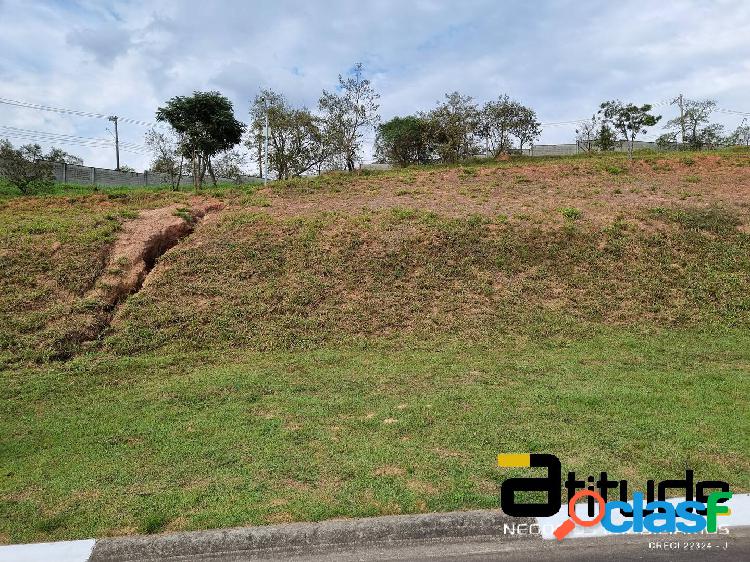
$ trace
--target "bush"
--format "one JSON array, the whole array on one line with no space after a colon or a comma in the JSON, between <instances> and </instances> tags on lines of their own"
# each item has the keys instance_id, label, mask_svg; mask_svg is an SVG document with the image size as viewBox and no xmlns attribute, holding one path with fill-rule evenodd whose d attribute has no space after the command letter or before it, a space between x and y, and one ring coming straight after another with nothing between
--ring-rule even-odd
<instances>
[{"instance_id":1,"label":"bush","mask_svg":"<svg viewBox=\"0 0 750 562\"><path fill-rule=\"evenodd\" d=\"M15 149L8 140L0 141L0 175L12 186L20 190L22 194L28 194L51 190L54 180L50 163L39 160L34 157L32 144Z\"/></svg>"},{"instance_id":2,"label":"bush","mask_svg":"<svg viewBox=\"0 0 750 562\"><path fill-rule=\"evenodd\" d=\"M571 207L561 209L561 213L563 217L569 220L576 220L581 219L582 213L579 209Z\"/></svg>"},{"instance_id":3,"label":"bush","mask_svg":"<svg viewBox=\"0 0 750 562\"><path fill-rule=\"evenodd\" d=\"M620 175L625 173L624 169L618 166L610 164L605 164L604 167L605 171L613 175Z\"/></svg>"}]
</instances>

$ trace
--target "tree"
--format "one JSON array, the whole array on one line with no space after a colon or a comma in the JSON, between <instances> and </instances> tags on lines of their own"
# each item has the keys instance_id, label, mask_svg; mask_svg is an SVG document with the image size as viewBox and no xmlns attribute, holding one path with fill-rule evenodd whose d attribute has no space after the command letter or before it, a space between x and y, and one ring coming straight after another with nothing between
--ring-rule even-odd
<instances>
[{"instance_id":1,"label":"tree","mask_svg":"<svg viewBox=\"0 0 750 562\"><path fill-rule=\"evenodd\" d=\"M746 120L744 120L731 135L726 139L726 143L730 145L741 146L750 146L750 125L748 125Z\"/></svg>"},{"instance_id":2,"label":"tree","mask_svg":"<svg viewBox=\"0 0 750 562\"><path fill-rule=\"evenodd\" d=\"M661 118L661 116L655 116L649 113L652 109L651 104L645 104L639 107L631 103L625 105L618 100L602 102L599 112L604 118L618 132L623 135L628 144L628 156L632 161L633 146L635 140L639 134L645 134L647 131L646 127L654 126Z\"/></svg>"},{"instance_id":3,"label":"tree","mask_svg":"<svg viewBox=\"0 0 750 562\"><path fill-rule=\"evenodd\" d=\"M668 132L658 136L655 142L657 146L662 149L670 149L675 148L675 145L679 145L678 138L677 139L678 132ZM679 148L679 146L676 147Z\"/></svg>"},{"instance_id":4,"label":"tree","mask_svg":"<svg viewBox=\"0 0 750 562\"><path fill-rule=\"evenodd\" d=\"M420 114L427 124L430 149L435 151L443 162L455 162L476 155L479 151L476 140L480 122L480 112L470 96L462 96L458 91L445 95L446 101L442 103L438 102L437 107L425 114Z\"/></svg>"},{"instance_id":5,"label":"tree","mask_svg":"<svg viewBox=\"0 0 750 562\"><path fill-rule=\"evenodd\" d=\"M190 159L192 164L194 187L200 189L207 169L210 174L215 186L216 178L211 162L212 156L231 149L241 141L245 126L234 117L232 103L218 92L196 92L191 96L178 96L171 99L162 107L157 110L156 117L157 121L169 123L179 136L181 142L180 149L183 156Z\"/></svg>"},{"instance_id":6,"label":"tree","mask_svg":"<svg viewBox=\"0 0 750 562\"><path fill-rule=\"evenodd\" d=\"M120 165L120 166L118 171L122 172L135 173L135 169L132 167L128 165L124 164Z\"/></svg>"},{"instance_id":7,"label":"tree","mask_svg":"<svg viewBox=\"0 0 750 562\"><path fill-rule=\"evenodd\" d=\"M507 151L512 147L511 132L517 116L518 103L510 99L507 94L499 97L497 101L491 101L484 104L479 117L479 132L485 141L487 150L495 156Z\"/></svg>"},{"instance_id":8,"label":"tree","mask_svg":"<svg viewBox=\"0 0 750 562\"><path fill-rule=\"evenodd\" d=\"M541 133L541 124L537 119L535 111L523 105L519 104L517 111L516 118L511 129L511 134L519 141L519 149L523 150L525 143L532 143L540 137Z\"/></svg>"},{"instance_id":9,"label":"tree","mask_svg":"<svg viewBox=\"0 0 750 562\"><path fill-rule=\"evenodd\" d=\"M716 106L716 101L711 99L701 100L688 100L680 96L674 101L680 106L680 115L668 121L664 128L673 131L675 139L679 133L683 144L687 144L690 148L699 149L708 144L715 144L719 125L713 125L709 124L711 114Z\"/></svg>"},{"instance_id":10,"label":"tree","mask_svg":"<svg viewBox=\"0 0 750 562\"><path fill-rule=\"evenodd\" d=\"M375 92L369 80L363 77L363 63L356 63L350 76L345 79L339 74L338 93L324 91L319 101L319 109L323 115L325 131L324 135L334 160L338 157L342 160L347 170L353 171L361 150L361 142L364 130L376 127L379 121L378 108L379 94Z\"/></svg>"},{"instance_id":11,"label":"tree","mask_svg":"<svg viewBox=\"0 0 750 562\"><path fill-rule=\"evenodd\" d=\"M597 145L596 144L597 137L599 132L600 122L596 115L593 115L590 121L582 121L576 130L576 139L577 145L585 151L591 153Z\"/></svg>"},{"instance_id":12,"label":"tree","mask_svg":"<svg viewBox=\"0 0 750 562\"><path fill-rule=\"evenodd\" d=\"M146 144L154 155L154 159L151 165L151 171L166 175L169 179L169 181L173 190L179 190L181 179L184 172L184 144L174 129L166 131L161 131L154 128L147 132L145 140Z\"/></svg>"},{"instance_id":13,"label":"tree","mask_svg":"<svg viewBox=\"0 0 750 562\"><path fill-rule=\"evenodd\" d=\"M495 157L513 148L513 138L517 139L520 150L528 142L533 142L541 133L540 125L533 110L512 99L505 93L496 100L485 103L481 111L477 132L484 140L488 151Z\"/></svg>"},{"instance_id":14,"label":"tree","mask_svg":"<svg viewBox=\"0 0 750 562\"><path fill-rule=\"evenodd\" d=\"M707 126L697 131L697 135L694 140L694 145L696 148L715 147L726 144L727 140L724 134L724 125L715 123L707 125Z\"/></svg>"},{"instance_id":15,"label":"tree","mask_svg":"<svg viewBox=\"0 0 750 562\"><path fill-rule=\"evenodd\" d=\"M24 153L24 157L30 161L42 161L58 163L75 164L79 165L83 164L83 160L79 157L70 154L60 148L53 147L45 154L42 148L38 143L24 145L18 149Z\"/></svg>"},{"instance_id":16,"label":"tree","mask_svg":"<svg viewBox=\"0 0 750 562\"><path fill-rule=\"evenodd\" d=\"M25 145L15 149L8 140L0 140L0 176L4 177L10 184L18 188L23 194L27 194L48 189L53 185L54 179L50 163L45 161L41 157L41 147L37 145Z\"/></svg>"},{"instance_id":17,"label":"tree","mask_svg":"<svg viewBox=\"0 0 750 562\"><path fill-rule=\"evenodd\" d=\"M46 160L50 162L63 163L73 165L83 165L83 159L77 156L70 154L59 148L52 147L42 159Z\"/></svg>"},{"instance_id":18,"label":"tree","mask_svg":"<svg viewBox=\"0 0 750 562\"><path fill-rule=\"evenodd\" d=\"M404 117L395 117L389 121L379 125L375 145L375 155L378 160L403 166L416 163L425 163L429 161L430 155L428 144L428 126L424 119L417 116L408 116Z\"/></svg>"},{"instance_id":19,"label":"tree","mask_svg":"<svg viewBox=\"0 0 750 562\"><path fill-rule=\"evenodd\" d=\"M241 183L245 165L247 160L246 155L241 153L237 150L229 150L214 160L213 166L216 176L219 178L231 179L237 183Z\"/></svg>"},{"instance_id":20,"label":"tree","mask_svg":"<svg viewBox=\"0 0 750 562\"><path fill-rule=\"evenodd\" d=\"M600 126L596 136L595 145L600 151L614 151L617 141L615 131L610 127L608 123L604 122Z\"/></svg>"},{"instance_id":21,"label":"tree","mask_svg":"<svg viewBox=\"0 0 750 562\"><path fill-rule=\"evenodd\" d=\"M250 109L251 123L251 136L245 143L252 152L257 152L260 169L263 152L265 121L267 111L269 128L269 168L274 171L278 178L286 179L305 174L320 164L326 157L323 144L322 119L314 116L305 108L292 108L284 96L266 88L257 95Z\"/></svg>"}]
</instances>

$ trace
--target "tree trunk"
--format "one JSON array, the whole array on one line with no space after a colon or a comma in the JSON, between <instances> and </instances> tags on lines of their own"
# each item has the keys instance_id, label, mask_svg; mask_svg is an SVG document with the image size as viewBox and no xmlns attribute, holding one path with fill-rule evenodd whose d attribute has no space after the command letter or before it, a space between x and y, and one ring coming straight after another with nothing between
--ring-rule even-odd
<instances>
[{"instance_id":1,"label":"tree trunk","mask_svg":"<svg viewBox=\"0 0 750 562\"><path fill-rule=\"evenodd\" d=\"M199 190L199 186L198 169L199 163L198 159L199 157L195 151L193 151L192 156L192 164L193 186L195 190Z\"/></svg>"},{"instance_id":2,"label":"tree trunk","mask_svg":"<svg viewBox=\"0 0 750 562\"><path fill-rule=\"evenodd\" d=\"M181 180L182 173L183 171L184 157L182 154L180 158L180 163L179 167L177 171L177 177L176 184L174 181L173 184L175 191L179 191Z\"/></svg>"},{"instance_id":3,"label":"tree trunk","mask_svg":"<svg viewBox=\"0 0 750 562\"><path fill-rule=\"evenodd\" d=\"M203 181L204 181L207 164L206 160L208 159L204 156L202 155L200 156L199 177L199 188L202 188Z\"/></svg>"},{"instance_id":4,"label":"tree trunk","mask_svg":"<svg viewBox=\"0 0 750 562\"><path fill-rule=\"evenodd\" d=\"M210 158L207 158L208 168L209 173L211 177L213 184L214 187L217 187L217 182Z\"/></svg>"},{"instance_id":5,"label":"tree trunk","mask_svg":"<svg viewBox=\"0 0 750 562\"><path fill-rule=\"evenodd\" d=\"M264 173L267 173L263 169L263 140L259 135L258 140L258 166L260 177L264 179Z\"/></svg>"}]
</instances>

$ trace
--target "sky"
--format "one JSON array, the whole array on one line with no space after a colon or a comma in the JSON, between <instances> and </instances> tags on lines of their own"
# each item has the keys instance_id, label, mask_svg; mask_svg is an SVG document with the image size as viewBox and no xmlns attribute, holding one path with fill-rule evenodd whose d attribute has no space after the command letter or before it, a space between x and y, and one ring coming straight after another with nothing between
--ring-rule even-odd
<instances>
[{"instance_id":1,"label":"sky","mask_svg":"<svg viewBox=\"0 0 750 562\"><path fill-rule=\"evenodd\" d=\"M360 61L380 96L381 119L431 109L446 93L457 90L483 103L505 93L534 109L543 124L589 118L604 99L653 104L665 123L676 111L668 102L680 93L691 99L714 98L723 109L750 113L750 1L727 1L533 1L467 0L452 2L432 0L302 1L159 0L105 1L0 0L0 98L153 123L156 109L169 98L199 90L218 90L232 100L237 118L247 122L249 103L259 89L270 87L286 95L292 103L315 109L322 89L334 90L338 76ZM114 148L74 144L81 138L111 139L111 123L104 119L28 109L0 103L0 136L19 144L47 135L41 146L57 145L84 158L86 165L114 167ZM152 160L143 148L145 125L121 122L120 137L129 149L121 152L121 162L142 171ZM574 142L575 124L545 125L539 143ZM744 116L715 112L714 120L733 130ZM363 158L370 160L373 132L369 132ZM49 142L49 133L68 135L64 142ZM663 132L661 123L646 136L652 138Z\"/></svg>"}]
</instances>

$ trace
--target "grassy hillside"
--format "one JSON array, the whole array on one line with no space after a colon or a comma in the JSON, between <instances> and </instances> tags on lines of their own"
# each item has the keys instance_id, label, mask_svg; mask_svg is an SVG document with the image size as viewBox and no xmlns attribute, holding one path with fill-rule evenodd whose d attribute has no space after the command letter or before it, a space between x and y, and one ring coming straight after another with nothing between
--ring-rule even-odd
<instances>
[{"instance_id":1,"label":"grassy hillside","mask_svg":"<svg viewBox=\"0 0 750 562\"><path fill-rule=\"evenodd\" d=\"M0 200L0 284L3 288L0 297L0 364L63 358L80 351L82 342L96 337L99 331L97 303L83 298L103 272L108 252L123 222L137 216L138 210L157 207L185 199L184 194L133 192L126 194L79 196L15 197Z\"/></svg>"},{"instance_id":2,"label":"grassy hillside","mask_svg":"<svg viewBox=\"0 0 750 562\"><path fill-rule=\"evenodd\" d=\"M688 466L701 478L726 479L737 490L750 490L750 427L743 417L750 382L750 152L704 154L641 155L631 166L621 157L526 160L352 175L338 174L251 187L210 190L225 205L159 259L140 290L112 310L87 296L101 277L115 239L140 210L187 203L188 194L160 190L65 194L0 199L0 366L0 543L379 514L496 506L500 473L493 461L501 450L557 453L565 468L580 472L605 470L642 488L647 478L677 477Z\"/></svg>"},{"instance_id":3,"label":"grassy hillside","mask_svg":"<svg viewBox=\"0 0 750 562\"><path fill-rule=\"evenodd\" d=\"M552 227L490 219L486 217L448 218L413 210L397 209L351 215L324 213L303 218L280 219L242 210L227 212L198 231L187 243L166 255L144 289L123 306L104 345L121 354L168 346L178 349L208 348L225 345L261 350L309 347L361 338L383 337L391 339L449 334L472 338L491 338L497 333L527 334L540 331L557 332L573 321L623 325L685 327L715 323L727 326L750 326L750 236L735 231L733 218L719 210L687 210L654 217L651 229L639 228L622 218L603 228L575 223ZM679 216L700 225L690 230L675 222Z\"/></svg>"}]
</instances>

